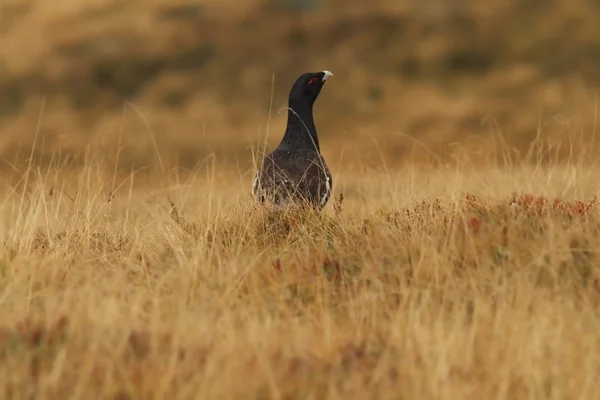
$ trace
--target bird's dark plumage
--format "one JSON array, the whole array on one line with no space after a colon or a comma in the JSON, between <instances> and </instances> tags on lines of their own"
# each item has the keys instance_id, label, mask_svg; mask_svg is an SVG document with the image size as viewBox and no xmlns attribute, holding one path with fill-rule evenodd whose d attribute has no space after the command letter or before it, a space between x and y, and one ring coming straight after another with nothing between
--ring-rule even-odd
<instances>
[{"instance_id":1,"label":"bird's dark plumage","mask_svg":"<svg viewBox=\"0 0 600 400\"><path fill-rule=\"evenodd\" d=\"M320 148L313 116L313 105L328 77L333 75L328 70L323 72L302 74L296 81L290 91L288 103L288 118L286 130L279 146L265 157L255 177L252 190L256 200L262 203L268 202L280 207L305 202L320 210L324 207L329 199L333 183L330 172L320 152Z\"/></svg>"}]
</instances>

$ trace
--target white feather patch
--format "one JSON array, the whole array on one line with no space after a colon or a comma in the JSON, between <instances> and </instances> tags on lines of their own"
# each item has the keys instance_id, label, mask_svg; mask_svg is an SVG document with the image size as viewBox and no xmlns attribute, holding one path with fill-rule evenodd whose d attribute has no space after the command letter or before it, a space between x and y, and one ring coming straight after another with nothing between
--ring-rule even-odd
<instances>
[{"instance_id":1,"label":"white feather patch","mask_svg":"<svg viewBox=\"0 0 600 400\"><path fill-rule=\"evenodd\" d=\"M257 173L254 179L252 187L252 191L255 198L258 199L258 181L259 173Z\"/></svg>"},{"instance_id":2,"label":"white feather patch","mask_svg":"<svg viewBox=\"0 0 600 400\"><path fill-rule=\"evenodd\" d=\"M320 205L323 206L327 201L329 197L331 190L330 178L329 175L327 175L325 185L325 192L322 197L321 200Z\"/></svg>"}]
</instances>

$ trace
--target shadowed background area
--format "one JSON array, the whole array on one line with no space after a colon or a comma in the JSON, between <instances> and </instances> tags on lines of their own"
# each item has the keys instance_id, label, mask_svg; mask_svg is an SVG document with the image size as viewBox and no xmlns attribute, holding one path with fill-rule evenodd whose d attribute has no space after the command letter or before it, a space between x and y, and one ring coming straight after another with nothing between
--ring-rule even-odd
<instances>
[{"instance_id":1,"label":"shadowed background area","mask_svg":"<svg viewBox=\"0 0 600 400\"><path fill-rule=\"evenodd\" d=\"M167 0L57 0L50 2L27 0L4 0L0 6L0 151L6 168L28 159L37 134L34 162L45 164L59 153L68 165L82 164L90 149L112 164L119 148L118 166L124 170L141 167L190 170L214 154L218 163L244 169L252 168L253 150L267 137L269 148L277 144L285 127L287 91L295 78L302 72L329 69L335 74L316 103L315 117L324 153L334 168L395 166L408 161L452 158L461 152L476 161L501 144L513 158L525 154L536 136L556 145L559 156L568 156L570 147L595 149L597 87L600 80L600 3L589 0L447 0L239 0L197 1Z\"/></svg>"}]
</instances>

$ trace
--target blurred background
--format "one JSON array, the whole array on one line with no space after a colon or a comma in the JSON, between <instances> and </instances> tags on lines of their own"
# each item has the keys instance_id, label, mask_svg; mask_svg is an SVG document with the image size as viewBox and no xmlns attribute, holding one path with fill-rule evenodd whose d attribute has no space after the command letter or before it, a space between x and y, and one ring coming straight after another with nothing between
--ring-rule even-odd
<instances>
[{"instance_id":1,"label":"blurred background","mask_svg":"<svg viewBox=\"0 0 600 400\"><path fill-rule=\"evenodd\" d=\"M515 154L525 154L536 135L556 144L575 143L581 148L595 148L600 67L600 2L591 0L212 0L2 0L0 7L0 143L1 169L27 161L38 132L33 162L45 164L58 155L69 166L81 165L91 152L113 163L119 148L119 169L157 165L157 147L164 167L191 170L213 153L218 163L244 169L253 167L253 149L268 137L268 148L278 144L285 126L287 93L295 78L303 72L327 69L334 72L316 103L315 117L323 151L333 168L394 166L407 162L455 157L460 152L485 158L488 150L501 144ZM568 157L568 146L557 152Z\"/></svg>"}]
</instances>

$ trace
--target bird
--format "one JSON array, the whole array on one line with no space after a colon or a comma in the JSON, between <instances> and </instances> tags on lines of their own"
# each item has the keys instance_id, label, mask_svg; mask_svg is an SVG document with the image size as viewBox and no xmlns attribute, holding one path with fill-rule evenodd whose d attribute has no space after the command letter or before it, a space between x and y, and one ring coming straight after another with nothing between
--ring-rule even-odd
<instances>
[{"instance_id":1,"label":"bird","mask_svg":"<svg viewBox=\"0 0 600 400\"><path fill-rule=\"evenodd\" d=\"M307 205L319 211L326 205L331 195L333 184L333 178L321 152L313 115L313 106L328 78L334 76L332 72L326 70L319 72L309 72L301 74L294 83L289 91L287 125L279 146L264 157L253 181L252 190L255 201L261 204L272 204L279 210L299 204Z\"/></svg>"}]
</instances>

